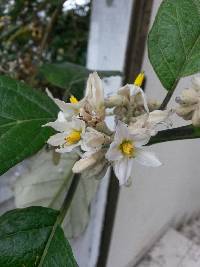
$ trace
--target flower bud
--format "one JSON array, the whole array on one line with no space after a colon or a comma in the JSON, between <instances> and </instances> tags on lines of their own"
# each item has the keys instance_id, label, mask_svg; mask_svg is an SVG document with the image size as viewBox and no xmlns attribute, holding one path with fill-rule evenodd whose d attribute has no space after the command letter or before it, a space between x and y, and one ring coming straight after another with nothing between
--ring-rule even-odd
<instances>
[{"instance_id":1,"label":"flower bud","mask_svg":"<svg viewBox=\"0 0 200 267\"><path fill-rule=\"evenodd\" d=\"M200 77L195 77L192 81L192 88L184 90L183 91L181 95L181 96L176 98L176 102L180 104L179 105L176 109L176 113L181 117L186 120L192 120L192 124L195 126L200 126Z\"/></svg>"},{"instance_id":2,"label":"flower bud","mask_svg":"<svg viewBox=\"0 0 200 267\"><path fill-rule=\"evenodd\" d=\"M117 106L121 106L125 105L127 101L125 97L121 95L115 95L111 96L105 100L105 106L108 108L116 107Z\"/></svg>"},{"instance_id":3,"label":"flower bud","mask_svg":"<svg viewBox=\"0 0 200 267\"><path fill-rule=\"evenodd\" d=\"M84 171L85 170L86 170L91 167L99 161L101 161L105 154L103 150L101 150L97 152L83 158L76 162L73 167L72 170L75 173L80 173Z\"/></svg>"}]
</instances>

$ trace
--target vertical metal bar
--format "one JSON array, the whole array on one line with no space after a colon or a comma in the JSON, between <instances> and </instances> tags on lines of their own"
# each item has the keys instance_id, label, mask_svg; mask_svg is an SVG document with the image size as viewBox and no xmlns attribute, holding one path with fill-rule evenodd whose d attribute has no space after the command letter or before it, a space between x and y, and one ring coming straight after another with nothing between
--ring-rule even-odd
<instances>
[{"instance_id":1,"label":"vertical metal bar","mask_svg":"<svg viewBox=\"0 0 200 267\"><path fill-rule=\"evenodd\" d=\"M131 18L130 23L129 36L127 45L125 62L124 69L124 84L128 83L132 83L137 74L140 72L142 66L145 48L149 26L152 8L153 4L153 0L135 0L133 5ZM105 214L104 225L102 233L101 242L97 267L106 267L109 251L114 223L118 200L119 194L119 186L118 181L115 176L114 172L112 170L111 174L108 192L107 202Z\"/></svg>"}]
</instances>

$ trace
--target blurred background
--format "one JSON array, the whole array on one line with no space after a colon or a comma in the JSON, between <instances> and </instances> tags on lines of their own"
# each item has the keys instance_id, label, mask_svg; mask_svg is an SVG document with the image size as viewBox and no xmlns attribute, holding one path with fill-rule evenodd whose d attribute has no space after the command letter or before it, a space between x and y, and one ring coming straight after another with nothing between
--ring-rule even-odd
<instances>
[{"instance_id":1,"label":"blurred background","mask_svg":"<svg viewBox=\"0 0 200 267\"><path fill-rule=\"evenodd\" d=\"M0 7L0 34L1 42L0 47L1 73L6 73L15 78L30 82L32 76L36 74L38 62L42 62L57 63L67 61L85 66L87 50L90 18L91 4L89 0L81 0L59 1L55 0L51 1L36 0L32 1L20 0L11 0L6 1L2 0ZM47 30L47 25L52 20L52 24ZM47 39L44 40L44 35L49 35Z\"/></svg>"}]
</instances>

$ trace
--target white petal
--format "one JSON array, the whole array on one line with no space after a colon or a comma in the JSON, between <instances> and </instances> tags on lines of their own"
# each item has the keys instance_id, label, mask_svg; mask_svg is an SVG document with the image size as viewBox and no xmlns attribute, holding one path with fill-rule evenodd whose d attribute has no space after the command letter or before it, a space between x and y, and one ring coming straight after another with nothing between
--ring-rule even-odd
<instances>
[{"instance_id":1,"label":"white petal","mask_svg":"<svg viewBox=\"0 0 200 267\"><path fill-rule=\"evenodd\" d=\"M79 131L83 133L85 132L85 122L84 121L77 118L73 118L71 126L71 130L72 129Z\"/></svg>"},{"instance_id":2,"label":"white petal","mask_svg":"<svg viewBox=\"0 0 200 267\"><path fill-rule=\"evenodd\" d=\"M82 135L82 141L83 139L82 148L85 151L89 151L91 149L100 149L104 143L105 139L104 135L101 133L92 128L88 127L86 133Z\"/></svg>"},{"instance_id":3,"label":"white petal","mask_svg":"<svg viewBox=\"0 0 200 267\"><path fill-rule=\"evenodd\" d=\"M196 76L192 79L192 83L195 90L199 91L200 89L200 76Z\"/></svg>"},{"instance_id":4,"label":"white petal","mask_svg":"<svg viewBox=\"0 0 200 267\"><path fill-rule=\"evenodd\" d=\"M123 156L118 147L120 145L114 142L112 143L111 144L108 151L107 152L105 156L107 160L108 159L110 161L115 161L123 158Z\"/></svg>"},{"instance_id":5,"label":"white petal","mask_svg":"<svg viewBox=\"0 0 200 267\"><path fill-rule=\"evenodd\" d=\"M113 166L115 174L117 177L119 181L120 186L122 185L126 185L128 182L130 178L132 172L133 160L134 159L124 158L122 159L114 162Z\"/></svg>"},{"instance_id":6,"label":"white petal","mask_svg":"<svg viewBox=\"0 0 200 267\"><path fill-rule=\"evenodd\" d=\"M80 146L81 143L79 141L78 143L71 145L67 145L62 148L57 148L55 151L59 153L66 153L70 152L75 148L79 146Z\"/></svg>"},{"instance_id":7,"label":"white petal","mask_svg":"<svg viewBox=\"0 0 200 267\"><path fill-rule=\"evenodd\" d=\"M118 90L118 94L125 97L129 100L130 100L130 89L128 84L122 87Z\"/></svg>"},{"instance_id":8,"label":"white petal","mask_svg":"<svg viewBox=\"0 0 200 267\"><path fill-rule=\"evenodd\" d=\"M75 173L80 173L88 168L92 166L96 163L96 159L95 158L91 156L92 157L84 158L83 158L76 162L73 167L72 170Z\"/></svg>"},{"instance_id":9,"label":"white petal","mask_svg":"<svg viewBox=\"0 0 200 267\"><path fill-rule=\"evenodd\" d=\"M135 134L134 131L132 132L131 139L133 140L135 147L140 147L146 145L149 141L151 137L151 133L148 129L144 128L140 129L138 129L137 133L135 129Z\"/></svg>"},{"instance_id":10,"label":"white petal","mask_svg":"<svg viewBox=\"0 0 200 267\"><path fill-rule=\"evenodd\" d=\"M131 84L129 84L130 92L131 96L134 96L138 94L139 93L141 93L143 99L144 105L144 107L147 113L148 112L149 114L149 110L147 102L146 97L143 90L141 90L143 89L139 87Z\"/></svg>"},{"instance_id":11,"label":"white petal","mask_svg":"<svg viewBox=\"0 0 200 267\"><path fill-rule=\"evenodd\" d=\"M158 124L166 121L169 117L169 116L173 114L174 113L170 110L166 110L162 111L160 110L156 110L154 111L149 113L148 123L149 122L151 124Z\"/></svg>"},{"instance_id":12,"label":"white petal","mask_svg":"<svg viewBox=\"0 0 200 267\"><path fill-rule=\"evenodd\" d=\"M54 121L56 122L50 122L42 126L48 126L53 128L57 131L62 132L67 131L69 128L69 123L66 121L62 122L58 120Z\"/></svg>"},{"instance_id":13,"label":"white petal","mask_svg":"<svg viewBox=\"0 0 200 267\"><path fill-rule=\"evenodd\" d=\"M103 105L104 101L104 94L102 82L100 78L96 72L95 72L91 74L90 73L87 83L86 92L86 96L85 96L90 104L95 110L100 108Z\"/></svg>"},{"instance_id":14,"label":"white petal","mask_svg":"<svg viewBox=\"0 0 200 267\"><path fill-rule=\"evenodd\" d=\"M59 146L64 144L65 142L65 138L67 134L66 132L62 133L58 133L52 136L48 139L47 143L53 146Z\"/></svg>"},{"instance_id":15,"label":"white petal","mask_svg":"<svg viewBox=\"0 0 200 267\"><path fill-rule=\"evenodd\" d=\"M58 114L58 121L63 122L67 121L66 120L63 112L61 110Z\"/></svg>"},{"instance_id":16,"label":"white petal","mask_svg":"<svg viewBox=\"0 0 200 267\"><path fill-rule=\"evenodd\" d=\"M67 103L59 99L53 97L53 96L49 90L47 88L46 90L47 94L54 102L60 109L61 110L63 111L65 116L67 117L71 117L78 112L79 106L80 105L75 104Z\"/></svg>"},{"instance_id":17,"label":"white petal","mask_svg":"<svg viewBox=\"0 0 200 267\"><path fill-rule=\"evenodd\" d=\"M120 121L119 120L116 127L116 131L114 139L115 141L116 142L120 144L122 140L123 141L125 139L129 139L130 135L129 128L128 130L128 125L127 125L124 123Z\"/></svg>"},{"instance_id":18,"label":"white petal","mask_svg":"<svg viewBox=\"0 0 200 267\"><path fill-rule=\"evenodd\" d=\"M153 152L146 151L142 149L138 149L137 152L136 158L135 159L141 164L145 166L153 167L157 167L162 165L162 164L159 160L155 155Z\"/></svg>"}]
</instances>

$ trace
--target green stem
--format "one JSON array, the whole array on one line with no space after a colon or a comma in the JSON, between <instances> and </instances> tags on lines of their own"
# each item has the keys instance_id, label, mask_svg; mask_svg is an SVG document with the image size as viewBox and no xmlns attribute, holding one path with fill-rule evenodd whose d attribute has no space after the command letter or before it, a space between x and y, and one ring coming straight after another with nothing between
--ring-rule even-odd
<instances>
[{"instance_id":1,"label":"green stem","mask_svg":"<svg viewBox=\"0 0 200 267\"><path fill-rule=\"evenodd\" d=\"M168 92L160 107L160 110L164 110L167 106L176 88L179 81L179 79L175 81L173 86L172 87Z\"/></svg>"},{"instance_id":2,"label":"green stem","mask_svg":"<svg viewBox=\"0 0 200 267\"><path fill-rule=\"evenodd\" d=\"M59 225L61 225L68 211L72 201L78 185L80 180L80 176L79 174L75 174L71 184L68 192L64 200L59 214L53 227L50 235L46 244L42 255L40 261L38 265L38 267L43 267L43 264L47 255L49 248L54 237L56 231Z\"/></svg>"},{"instance_id":3,"label":"green stem","mask_svg":"<svg viewBox=\"0 0 200 267\"><path fill-rule=\"evenodd\" d=\"M58 217L58 224L62 224L63 221L68 211L72 201L77 188L80 180L80 174L75 174L74 176L71 184L67 194L64 200L60 210L60 215Z\"/></svg>"},{"instance_id":4,"label":"green stem","mask_svg":"<svg viewBox=\"0 0 200 267\"><path fill-rule=\"evenodd\" d=\"M179 140L192 139L200 138L200 130L192 125L187 125L189 126L186 126L170 129L158 132L158 134L154 137L151 138L149 143L147 144L148 146L151 145L155 144L160 143L171 141Z\"/></svg>"}]
</instances>

